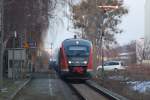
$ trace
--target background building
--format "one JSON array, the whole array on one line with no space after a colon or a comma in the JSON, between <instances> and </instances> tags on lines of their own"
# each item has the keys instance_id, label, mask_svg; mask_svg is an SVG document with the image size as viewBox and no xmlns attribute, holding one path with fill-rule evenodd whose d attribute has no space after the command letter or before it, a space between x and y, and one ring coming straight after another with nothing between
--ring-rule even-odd
<instances>
[{"instance_id":1,"label":"background building","mask_svg":"<svg viewBox=\"0 0 150 100\"><path fill-rule=\"evenodd\" d=\"M145 47L146 55L148 56L145 58L150 60L150 0L146 0L145 3Z\"/></svg>"}]
</instances>

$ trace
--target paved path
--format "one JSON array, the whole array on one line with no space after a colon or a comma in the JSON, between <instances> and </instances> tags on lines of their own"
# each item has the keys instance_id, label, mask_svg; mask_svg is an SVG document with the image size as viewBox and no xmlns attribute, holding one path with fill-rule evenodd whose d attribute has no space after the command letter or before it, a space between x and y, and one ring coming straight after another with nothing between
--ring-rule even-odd
<instances>
[{"instance_id":1,"label":"paved path","mask_svg":"<svg viewBox=\"0 0 150 100\"><path fill-rule=\"evenodd\" d=\"M40 75L39 74L40 78L37 78L37 77L32 80L27 86L23 88L23 90L19 93L18 94L14 99L15 100L78 100L76 96L72 92L66 85L66 84L54 75L50 74L48 74L48 77L43 77L44 75ZM42 78L40 77L42 76Z\"/></svg>"}]
</instances>

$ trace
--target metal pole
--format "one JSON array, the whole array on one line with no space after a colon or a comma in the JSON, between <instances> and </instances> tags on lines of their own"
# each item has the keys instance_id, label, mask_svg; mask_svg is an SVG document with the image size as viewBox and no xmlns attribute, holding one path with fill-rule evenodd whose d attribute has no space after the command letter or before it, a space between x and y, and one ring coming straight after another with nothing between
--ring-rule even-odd
<instances>
[{"instance_id":1,"label":"metal pole","mask_svg":"<svg viewBox=\"0 0 150 100\"><path fill-rule=\"evenodd\" d=\"M83 26L82 29L82 33L81 38L83 38Z\"/></svg>"},{"instance_id":2,"label":"metal pole","mask_svg":"<svg viewBox=\"0 0 150 100\"><path fill-rule=\"evenodd\" d=\"M14 50L15 46L14 48L15 43L14 42L15 42L15 38L13 36L13 43L12 54L12 78L14 81Z\"/></svg>"},{"instance_id":3,"label":"metal pole","mask_svg":"<svg viewBox=\"0 0 150 100\"><path fill-rule=\"evenodd\" d=\"M85 20L85 16L83 14L82 19L83 17L83 21L82 34L82 39L84 36L84 32Z\"/></svg>"},{"instance_id":4,"label":"metal pole","mask_svg":"<svg viewBox=\"0 0 150 100\"><path fill-rule=\"evenodd\" d=\"M102 69L102 78L103 80L105 76L104 72L105 74L104 69L104 57L103 44L104 30L104 14L106 13L103 13L102 18L102 30L101 35L102 33L101 38L101 55L102 59L101 57Z\"/></svg>"},{"instance_id":5,"label":"metal pole","mask_svg":"<svg viewBox=\"0 0 150 100\"><path fill-rule=\"evenodd\" d=\"M103 80L105 76L104 71L104 57L103 44L103 36L104 34L102 30L101 43L101 53L102 59L101 57L102 61L101 59L102 65L102 78Z\"/></svg>"},{"instance_id":6,"label":"metal pole","mask_svg":"<svg viewBox=\"0 0 150 100\"><path fill-rule=\"evenodd\" d=\"M3 47L4 49L3 40L4 35L3 24L3 0L1 0L0 3L0 91L2 87L3 89L3 49L4 51Z\"/></svg>"},{"instance_id":7,"label":"metal pole","mask_svg":"<svg viewBox=\"0 0 150 100\"><path fill-rule=\"evenodd\" d=\"M53 62L53 55L52 57L53 50L52 52L53 48L53 43L51 43L51 58Z\"/></svg>"},{"instance_id":8,"label":"metal pole","mask_svg":"<svg viewBox=\"0 0 150 100\"><path fill-rule=\"evenodd\" d=\"M12 58L12 79L14 80L16 78L16 74L15 63L15 42L16 34L16 30L13 35L13 45Z\"/></svg>"}]
</instances>

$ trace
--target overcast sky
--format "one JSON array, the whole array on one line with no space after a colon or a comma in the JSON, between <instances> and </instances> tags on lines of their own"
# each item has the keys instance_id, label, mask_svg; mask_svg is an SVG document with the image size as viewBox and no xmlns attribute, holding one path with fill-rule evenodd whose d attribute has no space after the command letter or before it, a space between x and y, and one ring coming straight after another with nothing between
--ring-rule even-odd
<instances>
[{"instance_id":1,"label":"overcast sky","mask_svg":"<svg viewBox=\"0 0 150 100\"><path fill-rule=\"evenodd\" d=\"M123 17L122 24L120 26L123 30L124 32L121 34L117 36L117 40L119 44L123 45L128 43L133 40L135 40L144 36L144 10L145 0L124 0L125 2L125 4L123 5L127 6L128 10L129 8L129 13L125 16Z\"/></svg>"}]
</instances>

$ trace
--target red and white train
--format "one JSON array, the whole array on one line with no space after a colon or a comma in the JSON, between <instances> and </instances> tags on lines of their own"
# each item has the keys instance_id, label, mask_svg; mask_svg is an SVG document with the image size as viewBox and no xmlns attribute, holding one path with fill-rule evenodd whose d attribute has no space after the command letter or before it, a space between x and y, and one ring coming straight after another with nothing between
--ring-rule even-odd
<instances>
[{"instance_id":1,"label":"red and white train","mask_svg":"<svg viewBox=\"0 0 150 100\"><path fill-rule=\"evenodd\" d=\"M90 75L93 70L93 57L92 44L89 40L73 38L74 39L67 39L63 41L59 51L59 55L57 70L59 74L62 78L69 79L83 79L85 80L90 78Z\"/></svg>"}]
</instances>

